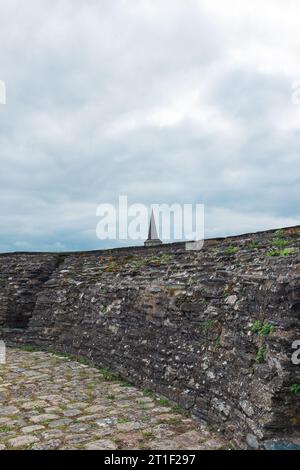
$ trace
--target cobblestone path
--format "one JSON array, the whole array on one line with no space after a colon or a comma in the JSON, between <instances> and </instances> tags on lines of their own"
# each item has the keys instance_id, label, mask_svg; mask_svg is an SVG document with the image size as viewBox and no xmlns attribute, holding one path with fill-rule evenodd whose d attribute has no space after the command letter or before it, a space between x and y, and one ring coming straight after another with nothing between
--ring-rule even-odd
<instances>
[{"instance_id":1,"label":"cobblestone path","mask_svg":"<svg viewBox=\"0 0 300 470\"><path fill-rule=\"evenodd\" d=\"M0 365L0 450L9 449L103 449L107 450L124 449L186 449L188 450L229 448L223 437L210 431L205 427L200 427L165 400L116 380L111 374L68 359L47 353L8 349L7 354L7 361L5 365Z\"/></svg>"}]
</instances>

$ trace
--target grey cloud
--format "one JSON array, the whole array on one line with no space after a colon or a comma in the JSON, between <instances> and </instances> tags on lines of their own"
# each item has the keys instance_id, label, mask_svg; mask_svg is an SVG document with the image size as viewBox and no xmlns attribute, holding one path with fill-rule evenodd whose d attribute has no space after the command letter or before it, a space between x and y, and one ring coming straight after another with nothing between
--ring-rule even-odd
<instances>
[{"instance_id":1,"label":"grey cloud","mask_svg":"<svg viewBox=\"0 0 300 470\"><path fill-rule=\"evenodd\" d=\"M275 66L266 72L252 60L236 63L230 59L235 48L241 50L248 45L250 34L255 48L263 41L264 31L250 21L245 31L225 14L227 0L223 2L217 19L205 2L171 0L157 1L117 0L113 1L29 0L24 4L16 0L2 2L0 9L0 78L7 84L7 106L0 106L0 225L0 251L45 249L50 250L91 249L119 244L99 242L95 235L96 220L95 209L100 202L116 202L120 194L127 194L130 202L152 203L197 202L206 204L206 236L292 224L299 222L299 146L300 128L281 128L286 115L298 117L299 107L292 106L290 99L292 77ZM276 54L278 40L273 29L265 32L269 47Z\"/></svg>"}]
</instances>

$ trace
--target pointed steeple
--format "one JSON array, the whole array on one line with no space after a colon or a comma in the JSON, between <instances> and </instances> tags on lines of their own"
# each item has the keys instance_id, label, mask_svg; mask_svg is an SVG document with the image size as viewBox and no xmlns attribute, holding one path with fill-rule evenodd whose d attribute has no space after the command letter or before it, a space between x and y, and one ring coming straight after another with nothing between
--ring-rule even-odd
<instances>
[{"instance_id":1,"label":"pointed steeple","mask_svg":"<svg viewBox=\"0 0 300 470\"><path fill-rule=\"evenodd\" d=\"M158 237L154 215L153 210L152 211L150 219L148 235L148 239L145 241L144 245L147 246L153 246L160 245L163 243L162 242Z\"/></svg>"}]
</instances>

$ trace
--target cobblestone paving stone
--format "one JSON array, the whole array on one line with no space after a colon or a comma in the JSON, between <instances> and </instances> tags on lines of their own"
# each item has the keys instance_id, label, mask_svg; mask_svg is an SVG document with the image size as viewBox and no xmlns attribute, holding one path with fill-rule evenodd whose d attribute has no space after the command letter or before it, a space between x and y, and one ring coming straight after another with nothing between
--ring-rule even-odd
<instances>
[{"instance_id":1,"label":"cobblestone paving stone","mask_svg":"<svg viewBox=\"0 0 300 470\"><path fill-rule=\"evenodd\" d=\"M163 399L116 380L108 373L72 360L49 353L8 349L7 354L7 363L0 366L0 450L11 449L33 449L37 450L64 449L110 450L125 449L175 450L182 449L192 450L203 449L229 449L228 443L222 436L209 430L205 427L196 425L193 421Z\"/></svg>"}]
</instances>

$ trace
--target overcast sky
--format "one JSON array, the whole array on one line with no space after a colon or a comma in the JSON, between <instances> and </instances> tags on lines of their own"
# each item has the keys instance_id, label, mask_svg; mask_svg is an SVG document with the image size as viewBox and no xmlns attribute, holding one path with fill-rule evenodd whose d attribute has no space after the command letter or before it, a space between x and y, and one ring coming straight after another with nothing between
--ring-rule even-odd
<instances>
[{"instance_id":1,"label":"overcast sky","mask_svg":"<svg viewBox=\"0 0 300 470\"><path fill-rule=\"evenodd\" d=\"M91 0L0 0L0 79L6 82L8 104L0 106L0 225L0 251L92 249L123 244L102 242L96 238L96 208L99 203L116 203L119 195L128 195L129 203L205 203L206 237L225 235L298 224L300 220L299 198L300 176L300 106L292 101L293 83L300 79L300 1L293 0Z\"/></svg>"}]
</instances>

